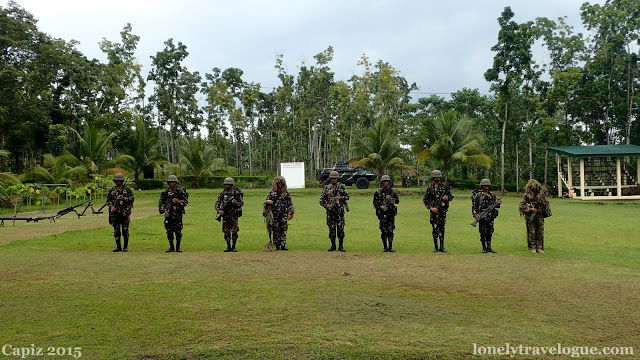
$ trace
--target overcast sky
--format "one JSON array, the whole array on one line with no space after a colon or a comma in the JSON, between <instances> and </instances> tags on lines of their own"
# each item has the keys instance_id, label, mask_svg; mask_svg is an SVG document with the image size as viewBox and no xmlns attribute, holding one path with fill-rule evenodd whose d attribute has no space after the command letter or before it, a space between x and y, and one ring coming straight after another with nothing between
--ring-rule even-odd
<instances>
[{"instance_id":1,"label":"overcast sky","mask_svg":"<svg viewBox=\"0 0 640 360\"><path fill-rule=\"evenodd\" d=\"M581 0L501 1L497 0L461 1L402 1L372 0L368 1L332 0L315 1L295 0L246 1L166 0L16 0L19 4L36 17L40 30L56 38L80 40L79 49L89 58L105 59L97 45L103 37L115 42L121 41L119 33L127 23L131 23L135 34L141 37L137 52L145 77L150 69L150 56L164 48L163 42L170 38L185 44L190 54L185 63L190 71L211 72L212 68L238 67L244 71L244 81L260 82L266 91L279 84L274 67L276 54L283 54L289 73L296 73L301 62L313 63L313 56L333 45L335 56L331 68L335 71L337 80L346 80L354 74L361 74L361 69L355 64L365 53L373 63L382 60L391 64L410 82L415 82L420 87L413 99L433 93L449 93L464 88L477 88L483 93L488 93L489 85L482 75L492 64L493 54L490 49L497 41L498 24L496 20L506 5L511 7L518 22L533 20L537 17L556 18L563 15L580 32L584 32L580 19ZM548 56L543 51L537 51L535 57L541 61ZM589 1L596 4L604 1Z\"/></svg>"}]
</instances>

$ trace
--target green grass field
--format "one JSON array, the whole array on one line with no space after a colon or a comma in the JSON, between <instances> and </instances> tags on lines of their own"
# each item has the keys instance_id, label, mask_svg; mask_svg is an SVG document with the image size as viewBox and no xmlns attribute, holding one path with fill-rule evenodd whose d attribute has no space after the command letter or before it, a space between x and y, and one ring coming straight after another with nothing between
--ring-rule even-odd
<instances>
[{"instance_id":1,"label":"green grass field","mask_svg":"<svg viewBox=\"0 0 640 360\"><path fill-rule=\"evenodd\" d=\"M519 197L505 197L492 243L498 254L482 254L477 229L471 226L470 191L457 191L449 212L446 237L448 254L433 254L430 225L420 189L402 191L394 246L397 253L383 253L372 203L372 190L349 189L351 211L346 215L346 253L329 253L324 210L318 204L319 188L291 191L297 215L289 224L288 252L261 252L268 239L260 210L267 190L245 190L245 215L241 219L237 253L225 253L220 224L214 220L213 204L218 190L192 190L187 210L182 253L163 253L168 246L157 206L159 191L137 192L128 253L112 253L113 237L105 215L77 218L67 216L54 223L20 223L0 228L0 346L27 347L81 347L83 359L230 359L279 358L290 359L379 358L465 359L472 355L474 345L501 346L507 343L529 346L630 346L640 354L640 202L597 203L552 199L553 216L546 221L545 254L530 254L526 247L524 220L518 214ZM630 360L640 355L617 357Z\"/></svg>"}]
</instances>

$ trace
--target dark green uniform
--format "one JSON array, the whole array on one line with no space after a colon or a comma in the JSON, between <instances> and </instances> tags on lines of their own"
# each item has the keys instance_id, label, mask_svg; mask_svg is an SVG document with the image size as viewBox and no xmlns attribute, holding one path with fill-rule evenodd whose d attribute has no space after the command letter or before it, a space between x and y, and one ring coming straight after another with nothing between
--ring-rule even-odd
<instances>
[{"instance_id":1,"label":"dark green uniform","mask_svg":"<svg viewBox=\"0 0 640 360\"><path fill-rule=\"evenodd\" d=\"M319 199L319 204L326 209L326 220L329 231L329 238L332 244L329 250L332 251L336 249L336 235L339 241L339 250L344 251L343 243L345 235L344 231L345 223L345 208L349 199L349 195L343 184L337 182L336 187L332 184L325 185ZM336 195L342 197L338 202L333 199ZM328 205L332 205L332 209L328 209Z\"/></svg>"},{"instance_id":2,"label":"dark green uniform","mask_svg":"<svg viewBox=\"0 0 640 360\"><path fill-rule=\"evenodd\" d=\"M444 245L446 218L446 214L449 207L449 203L454 198L450 191L450 188L440 183L437 186L434 182L427 186L423 199L424 206L428 209L433 207L438 209L438 213L435 213L430 210L430 223L432 226L432 235L434 243L435 252L446 252ZM444 195L448 195L448 202L442 199ZM438 238L440 241L440 245L438 248Z\"/></svg>"},{"instance_id":3,"label":"dark green uniform","mask_svg":"<svg viewBox=\"0 0 640 360\"><path fill-rule=\"evenodd\" d=\"M393 244L395 225L395 218L397 214L397 208L396 206L399 202L399 198L397 192L391 188L383 189L385 188L380 188L374 193L373 204L377 216L379 220L379 228L381 232L381 237L383 245L383 252L393 251ZM384 205L387 209L383 211L380 207ZM391 196L391 200L387 200L387 195Z\"/></svg>"},{"instance_id":4,"label":"dark green uniform","mask_svg":"<svg viewBox=\"0 0 640 360\"><path fill-rule=\"evenodd\" d=\"M107 193L107 205L109 209L109 223L114 227L114 236L117 248L115 249L121 249L121 235L124 241L124 249L128 249L129 233L129 226L131 219L131 209L134 202L134 195L131 189L124 185L119 188L116 186L112 187ZM122 195L122 199L117 198Z\"/></svg>"},{"instance_id":5,"label":"dark green uniform","mask_svg":"<svg viewBox=\"0 0 640 360\"><path fill-rule=\"evenodd\" d=\"M263 214L265 214L269 211L271 211L273 215L273 224L272 229L273 233L273 242L277 250L287 250L286 246L288 225L288 217L294 215L294 208L291 197L288 191L283 194L279 191L270 191L265 201ZM267 204L268 199L269 200L273 201L273 204Z\"/></svg>"},{"instance_id":6,"label":"dark green uniform","mask_svg":"<svg viewBox=\"0 0 640 360\"><path fill-rule=\"evenodd\" d=\"M491 247L492 235L494 231L494 221L498 214L498 209L501 205L497 205L485 218L478 220L478 226L483 252L490 251ZM486 195L484 192L477 190L473 192L472 199L472 215L474 216L481 213L493 204L497 202L496 195L489 191Z\"/></svg>"},{"instance_id":7,"label":"dark green uniform","mask_svg":"<svg viewBox=\"0 0 640 360\"><path fill-rule=\"evenodd\" d=\"M182 219L185 212L185 208L188 204L188 194L185 187L172 189L170 187L162 192L158 204L158 210L160 214L168 213L168 216L165 216L164 221L164 225L171 248L173 243L174 233L177 243L177 248L180 248L180 244L182 237L183 221ZM178 199L178 204L174 203L173 199Z\"/></svg>"},{"instance_id":8,"label":"dark green uniform","mask_svg":"<svg viewBox=\"0 0 640 360\"><path fill-rule=\"evenodd\" d=\"M235 250L239 230L238 219L242 214L242 206L244 205L243 198L243 194L241 190L233 187L231 192L227 192L224 190L220 193L215 204L216 211L222 210L224 214L222 217L222 229L226 243L227 241L227 251L231 250L231 251ZM237 204L233 204L233 200L236 200ZM230 243L232 240L232 246Z\"/></svg>"}]
</instances>

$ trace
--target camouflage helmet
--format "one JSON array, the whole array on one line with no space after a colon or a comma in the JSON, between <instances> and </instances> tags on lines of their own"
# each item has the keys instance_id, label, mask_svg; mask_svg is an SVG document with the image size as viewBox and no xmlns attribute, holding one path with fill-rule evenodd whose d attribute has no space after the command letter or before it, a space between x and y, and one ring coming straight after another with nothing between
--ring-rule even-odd
<instances>
[{"instance_id":1,"label":"camouflage helmet","mask_svg":"<svg viewBox=\"0 0 640 360\"><path fill-rule=\"evenodd\" d=\"M329 175L329 179L336 178L337 180L340 176L338 172L336 171L331 171Z\"/></svg>"},{"instance_id":2,"label":"camouflage helmet","mask_svg":"<svg viewBox=\"0 0 640 360\"><path fill-rule=\"evenodd\" d=\"M433 170L431 174L431 177L434 178L441 178L442 176L442 172L439 170Z\"/></svg>"},{"instance_id":3,"label":"camouflage helmet","mask_svg":"<svg viewBox=\"0 0 640 360\"><path fill-rule=\"evenodd\" d=\"M491 184L490 180L485 178L480 181L480 186L491 186Z\"/></svg>"},{"instance_id":4,"label":"camouflage helmet","mask_svg":"<svg viewBox=\"0 0 640 360\"><path fill-rule=\"evenodd\" d=\"M124 181L125 179L123 174L121 173L116 173L113 180L115 181L113 182L118 181Z\"/></svg>"},{"instance_id":5,"label":"camouflage helmet","mask_svg":"<svg viewBox=\"0 0 640 360\"><path fill-rule=\"evenodd\" d=\"M167 182L177 182L175 183L179 182L177 176L175 175L169 175L169 178L168 176Z\"/></svg>"},{"instance_id":6,"label":"camouflage helmet","mask_svg":"<svg viewBox=\"0 0 640 360\"><path fill-rule=\"evenodd\" d=\"M391 180L390 176L385 174L385 175L382 176L380 180L380 182L388 181L392 181Z\"/></svg>"},{"instance_id":7,"label":"camouflage helmet","mask_svg":"<svg viewBox=\"0 0 640 360\"><path fill-rule=\"evenodd\" d=\"M226 185L234 185L234 179L231 177L227 177L226 179L225 177L223 184Z\"/></svg>"}]
</instances>

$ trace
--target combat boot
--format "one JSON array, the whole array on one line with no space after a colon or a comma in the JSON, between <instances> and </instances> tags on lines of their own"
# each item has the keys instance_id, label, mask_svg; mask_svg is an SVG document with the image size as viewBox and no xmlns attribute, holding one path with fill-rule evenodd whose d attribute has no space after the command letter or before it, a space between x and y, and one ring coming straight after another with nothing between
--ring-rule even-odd
<instances>
[{"instance_id":1,"label":"combat boot","mask_svg":"<svg viewBox=\"0 0 640 360\"><path fill-rule=\"evenodd\" d=\"M231 250L231 242L230 240L226 240L227 246L225 250L223 251L226 252L230 252Z\"/></svg>"},{"instance_id":2,"label":"combat boot","mask_svg":"<svg viewBox=\"0 0 640 360\"><path fill-rule=\"evenodd\" d=\"M531 248L530 251L531 253L536 254L536 249L535 248Z\"/></svg>"},{"instance_id":3,"label":"combat boot","mask_svg":"<svg viewBox=\"0 0 640 360\"><path fill-rule=\"evenodd\" d=\"M395 252L395 250L394 250L392 245L393 243L393 239L391 238L389 238L388 243L389 243L388 252Z\"/></svg>"},{"instance_id":4,"label":"combat boot","mask_svg":"<svg viewBox=\"0 0 640 360\"><path fill-rule=\"evenodd\" d=\"M388 252L387 239L383 237L382 239L383 247L383 252Z\"/></svg>"},{"instance_id":5,"label":"combat boot","mask_svg":"<svg viewBox=\"0 0 640 360\"><path fill-rule=\"evenodd\" d=\"M169 244L169 249L164 252L168 252L167 253L173 252L175 251L173 239L169 239L171 240L168 240Z\"/></svg>"},{"instance_id":6,"label":"combat boot","mask_svg":"<svg viewBox=\"0 0 640 360\"><path fill-rule=\"evenodd\" d=\"M339 244L338 251L343 252L345 252L345 250L343 246L343 241L344 241L343 239L339 239Z\"/></svg>"},{"instance_id":7,"label":"combat boot","mask_svg":"<svg viewBox=\"0 0 640 360\"><path fill-rule=\"evenodd\" d=\"M236 245L237 239L233 239L232 244L231 251L233 252L237 252Z\"/></svg>"},{"instance_id":8,"label":"combat boot","mask_svg":"<svg viewBox=\"0 0 640 360\"><path fill-rule=\"evenodd\" d=\"M129 239L128 236L124 236L124 245L122 251L124 252L128 252L128 243Z\"/></svg>"},{"instance_id":9,"label":"combat boot","mask_svg":"<svg viewBox=\"0 0 640 360\"><path fill-rule=\"evenodd\" d=\"M284 251L288 251L289 250L286 246L286 243L281 242L280 249L280 250Z\"/></svg>"},{"instance_id":10,"label":"combat boot","mask_svg":"<svg viewBox=\"0 0 640 360\"><path fill-rule=\"evenodd\" d=\"M117 238L116 240L115 238L116 248L111 251L115 252L120 252L122 251L121 242L120 238Z\"/></svg>"},{"instance_id":11,"label":"combat boot","mask_svg":"<svg viewBox=\"0 0 640 360\"><path fill-rule=\"evenodd\" d=\"M487 243L487 252L493 253L497 253L496 251L492 249L491 244L491 240L487 240L486 245Z\"/></svg>"},{"instance_id":12,"label":"combat boot","mask_svg":"<svg viewBox=\"0 0 640 360\"><path fill-rule=\"evenodd\" d=\"M331 243L331 247L327 250L330 252L332 252L336 250L336 243L335 239L330 239Z\"/></svg>"},{"instance_id":13,"label":"combat boot","mask_svg":"<svg viewBox=\"0 0 640 360\"><path fill-rule=\"evenodd\" d=\"M176 236L176 246L175 251L179 253L180 253L184 252L181 250L181 237Z\"/></svg>"},{"instance_id":14,"label":"combat boot","mask_svg":"<svg viewBox=\"0 0 640 360\"><path fill-rule=\"evenodd\" d=\"M440 242L439 252L447 253L447 251L444 247L444 238L442 238L441 237Z\"/></svg>"},{"instance_id":15,"label":"combat boot","mask_svg":"<svg viewBox=\"0 0 640 360\"><path fill-rule=\"evenodd\" d=\"M540 248L538 250L537 248L537 253L544 253L544 250Z\"/></svg>"},{"instance_id":16,"label":"combat boot","mask_svg":"<svg viewBox=\"0 0 640 360\"><path fill-rule=\"evenodd\" d=\"M480 240L482 245L482 253L487 253L487 249L486 242L483 236L482 235Z\"/></svg>"},{"instance_id":17,"label":"combat boot","mask_svg":"<svg viewBox=\"0 0 640 360\"><path fill-rule=\"evenodd\" d=\"M436 238L434 238L434 249L433 253L437 253L439 252L438 243L438 239Z\"/></svg>"}]
</instances>

